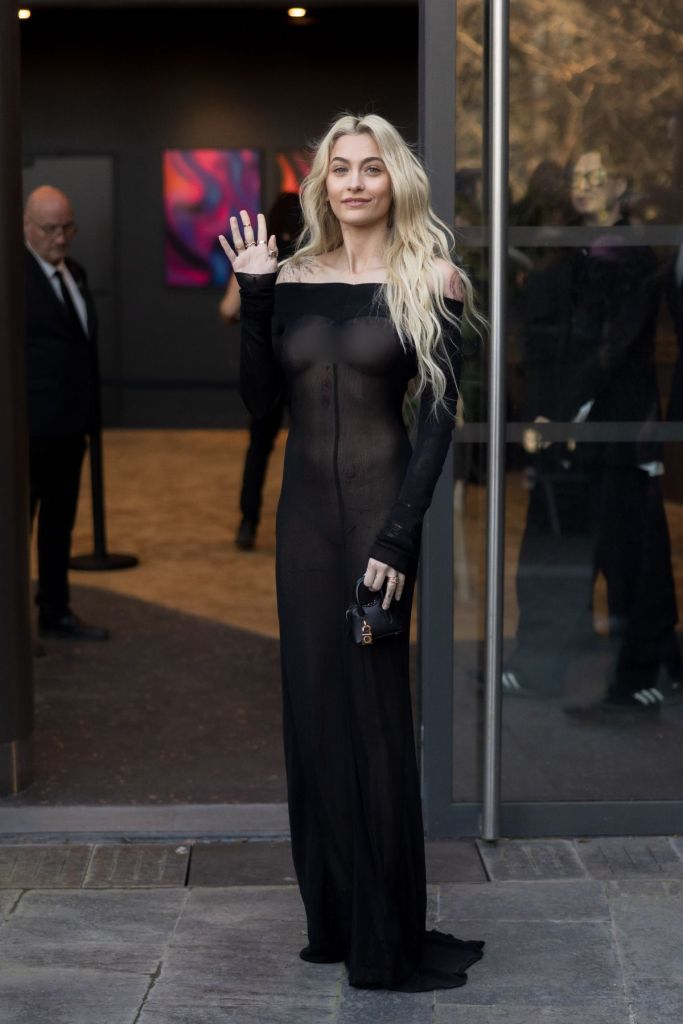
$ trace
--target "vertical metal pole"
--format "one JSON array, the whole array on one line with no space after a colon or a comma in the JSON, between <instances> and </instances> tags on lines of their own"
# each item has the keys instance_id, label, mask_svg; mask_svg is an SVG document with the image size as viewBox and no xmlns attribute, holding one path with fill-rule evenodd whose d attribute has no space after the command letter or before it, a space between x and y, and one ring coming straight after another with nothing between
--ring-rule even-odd
<instances>
[{"instance_id":1,"label":"vertical metal pole","mask_svg":"<svg viewBox=\"0 0 683 1024\"><path fill-rule=\"evenodd\" d=\"M489 422L487 513L486 602L485 617L485 728L484 747L482 837L490 841L499 837L501 717L501 691L500 684L502 661L505 499L505 373L508 182L508 65L509 0L490 0L489 25L489 99L490 105L489 138L490 288Z\"/></svg>"},{"instance_id":2,"label":"vertical metal pole","mask_svg":"<svg viewBox=\"0 0 683 1024\"><path fill-rule=\"evenodd\" d=\"M25 402L23 278L24 256L21 220L20 47L19 23L16 3L0 3L0 796L15 793L31 781L30 747L33 724L33 697L29 603L28 486L28 462Z\"/></svg>"},{"instance_id":3,"label":"vertical metal pole","mask_svg":"<svg viewBox=\"0 0 683 1024\"><path fill-rule=\"evenodd\" d=\"M428 834L435 836L447 828L446 810L452 801L453 643L453 457L450 450L423 529L420 587L420 644L419 651L422 736L421 766L425 822ZM420 0L420 63L419 67L420 109L420 149L430 180L433 208L448 225L454 224L455 111L455 56L456 0Z\"/></svg>"}]
</instances>

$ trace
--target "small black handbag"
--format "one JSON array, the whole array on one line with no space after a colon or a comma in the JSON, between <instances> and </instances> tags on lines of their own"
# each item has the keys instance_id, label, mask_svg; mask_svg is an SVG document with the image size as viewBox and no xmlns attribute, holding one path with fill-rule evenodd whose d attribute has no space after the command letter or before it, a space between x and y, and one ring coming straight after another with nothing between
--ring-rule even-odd
<instances>
[{"instance_id":1,"label":"small black handbag","mask_svg":"<svg viewBox=\"0 0 683 1024\"><path fill-rule=\"evenodd\" d=\"M378 592L371 591L363 585L363 577L359 577L355 584L354 599L346 610L346 617L350 627L351 639L358 645L365 646L373 644L376 640L401 633L404 628L404 621L397 611L393 601L388 611L381 608L385 593L385 586Z\"/></svg>"}]
</instances>

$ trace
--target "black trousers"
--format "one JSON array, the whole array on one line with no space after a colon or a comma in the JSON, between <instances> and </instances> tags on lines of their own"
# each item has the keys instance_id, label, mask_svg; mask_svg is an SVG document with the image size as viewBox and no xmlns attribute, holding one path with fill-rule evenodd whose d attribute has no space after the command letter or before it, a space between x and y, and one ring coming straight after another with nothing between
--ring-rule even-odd
<instances>
[{"instance_id":1,"label":"black trousers","mask_svg":"<svg viewBox=\"0 0 683 1024\"><path fill-rule=\"evenodd\" d=\"M47 623L63 616L69 608L68 567L72 534L77 508L81 469L86 444L84 435L62 437L30 437L30 501L31 523L38 513L38 538L39 587L36 599L41 620Z\"/></svg>"},{"instance_id":2,"label":"black trousers","mask_svg":"<svg viewBox=\"0 0 683 1024\"><path fill-rule=\"evenodd\" d=\"M518 564L517 591L519 614L516 647L505 668L518 671L528 686L551 695L562 692L566 672L573 660L594 650L593 589L597 575L602 573L606 582L613 659L607 686L612 694L626 695L656 684L661 665L675 678L681 675L680 655L674 630L678 615L671 561L671 550L660 479L634 466L569 466L564 473L557 462L550 468L539 461L540 471L530 498Z\"/></svg>"},{"instance_id":3,"label":"black trousers","mask_svg":"<svg viewBox=\"0 0 683 1024\"><path fill-rule=\"evenodd\" d=\"M284 414L284 402L278 402L269 414L262 418L252 418L250 425L250 443L246 454L240 500L240 507L243 518L258 526L260 519L262 493L269 457L274 445L275 439L281 427Z\"/></svg>"}]
</instances>

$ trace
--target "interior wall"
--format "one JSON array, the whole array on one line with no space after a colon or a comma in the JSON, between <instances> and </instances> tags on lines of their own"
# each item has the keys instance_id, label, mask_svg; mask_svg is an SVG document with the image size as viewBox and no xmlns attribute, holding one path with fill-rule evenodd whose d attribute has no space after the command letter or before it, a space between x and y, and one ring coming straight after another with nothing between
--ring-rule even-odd
<instances>
[{"instance_id":1,"label":"interior wall","mask_svg":"<svg viewBox=\"0 0 683 1024\"><path fill-rule=\"evenodd\" d=\"M319 135L339 110L375 111L395 122L412 142L417 137L417 7L326 8L304 25L293 23L281 9L191 9L38 11L22 25L24 138L25 157L61 154L111 154L115 165L114 318L101 356L107 425L171 427L242 425L245 415L236 391L239 328L222 326L216 311L221 292L214 289L171 289L164 284L161 155L165 148L254 147L262 150L265 209L277 195L276 151L303 146Z\"/></svg>"}]
</instances>

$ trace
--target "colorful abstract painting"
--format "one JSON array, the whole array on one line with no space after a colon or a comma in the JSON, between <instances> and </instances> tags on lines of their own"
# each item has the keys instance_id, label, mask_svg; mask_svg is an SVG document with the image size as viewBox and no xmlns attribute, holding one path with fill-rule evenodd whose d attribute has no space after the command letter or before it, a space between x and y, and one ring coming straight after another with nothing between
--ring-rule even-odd
<instances>
[{"instance_id":1,"label":"colorful abstract painting","mask_svg":"<svg viewBox=\"0 0 683 1024\"><path fill-rule=\"evenodd\" d=\"M165 271L167 284L176 287L225 286L230 272L230 266L218 242L218 234L225 233L230 215L236 215L240 209L246 209L254 222L261 205L261 168L259 151L252 149L202 149L163 151L163 187L165 226Z\"/></svg>"},{"instance_id":2,"label":"colorful abstract painting","mask_svg":"<svg viewBox=\"0 0 683 1024\"><path fill-rule=\"evenodd\" d=\"M308 150L288 150L276 153L276 160L280 173L280 193L298 193L301 182L310 170L312 155Z\"/></svg>"}]
</instances>

